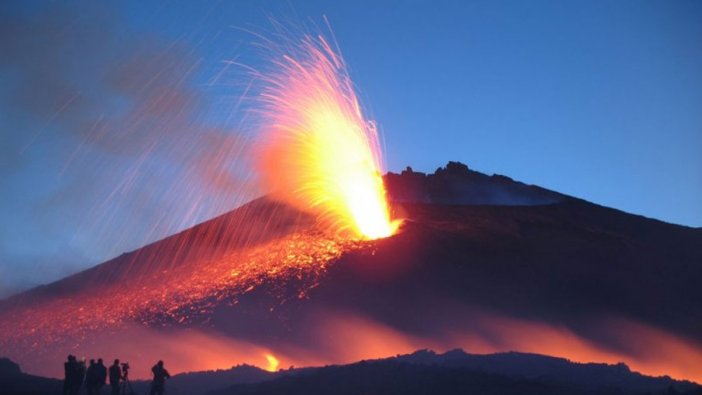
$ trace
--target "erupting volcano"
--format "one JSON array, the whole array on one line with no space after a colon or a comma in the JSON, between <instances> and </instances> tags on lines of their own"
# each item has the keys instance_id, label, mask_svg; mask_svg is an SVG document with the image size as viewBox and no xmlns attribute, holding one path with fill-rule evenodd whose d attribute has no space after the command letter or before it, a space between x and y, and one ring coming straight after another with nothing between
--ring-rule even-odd
<instances>
[{"instance_id":1,"label":"erupting volcano","mask_svg":"<svg viewBox=\"0 0 702 395\"><path fill-rule=\"evenodd\" d=\"M692 280L702 278L702 231L631 215L498 175L487 176L454 161L430 175L407 169L402 174L385 173L377 126L364 113L340 53L322 36L310 36L274 47L271 68L252 72L261 86L255 98L261 129L255 140L256 169L269 193L228 213L54 283L0 301L0 350L32 373L59 376L65 354L117 356L132 363L134 375L146 376L151 360L165 359L173 372L222 368L246 362L274 371L282 367L351 362L429 348L444 351L458 347L474 352L521 351L565 357L578 362L623 362L643 373L702 381L701 290Z\"/></svg>"},{"instance_id":2,"label":"erupting volcano","mask_svg":"<svg viewBox=\"0 0 702 395\"><path fill-rule=\"evenodd\" d=\"M71 283L65 298L42 301L37 308L10 308L0 327L0 344L13 355L17 351L29 349L30 358L41 358L58 350L100 347L98 338L106 333L142 333L134 322L145 327L203 324L208 322L219 304L237 304L239 298L272 279L281 303L290 297L290 283L294 283L293 298L305 298L308 290L315 287L329 264L347 252L373 250L372 240L388 237L397 231L399 220L392 220L382 177L382 158L375 124L365 118L342 59L323 37L306 35L298 44L288 40L274 55L269 70L253 72L253 77L263 85L255 99L261 123L253 154L264 184L272 193L219 218L131 253L123 255L95 268L65 280ZM249 345L245 357L239 352L226 357L232 362L241 359L275 370L280 362L267 345ZM79 295L95 287L109 290L109 300L85 298ZM220 362L207 361L203 366L216 367ZM81 279L90 271L89 285ZM73 317L68 321L57 317ZM25 295L18 298L25 304Z\"/></svg>"}]
</instances>

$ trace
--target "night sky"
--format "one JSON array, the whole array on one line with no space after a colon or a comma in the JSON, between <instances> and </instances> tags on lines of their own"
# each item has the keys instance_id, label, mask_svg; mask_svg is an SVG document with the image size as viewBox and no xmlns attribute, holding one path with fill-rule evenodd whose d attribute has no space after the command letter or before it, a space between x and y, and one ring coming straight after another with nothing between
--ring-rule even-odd
<instances>
[{"instance_id":1,"label":"night sky","mask_svg":"<svg viewBox=\"0 0 702 395\"><path fill-rule=\"evenodd\" d=\"M0 202L0 296L64 276L227 211L261 193L247 165L247 147L257 130L245 97L251 93L250 77L241 65L265 69L257 34L274 35L277 24L328 34L328 20L368 114L380 124L388 170L399 171L408 165L428 173L450 160L458 160L481 172L502 174L622 210L688 226L702 226L702 4L697 1L450 1L326 1L195 1L53 2L11 1L0 4Z\"/></svg>"}]
</instances>

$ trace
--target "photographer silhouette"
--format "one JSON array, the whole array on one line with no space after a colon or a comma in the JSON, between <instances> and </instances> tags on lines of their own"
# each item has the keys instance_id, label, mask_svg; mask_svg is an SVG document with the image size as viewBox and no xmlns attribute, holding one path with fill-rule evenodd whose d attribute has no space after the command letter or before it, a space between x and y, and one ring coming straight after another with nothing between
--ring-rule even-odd
<instances>
[{"instance_id":1,"label":"photographer silhouette","mask_svg":"<svg viewBox=\"0 0 702 395\"><path fill-rule=\"evenodd\" d=\"M165 388L165 380L170 378L170 374L164 367L163 361L158 361L158 363L152 367L153 379L150 394L153 395L163 395Z\"/></svg>"}]
</instances>

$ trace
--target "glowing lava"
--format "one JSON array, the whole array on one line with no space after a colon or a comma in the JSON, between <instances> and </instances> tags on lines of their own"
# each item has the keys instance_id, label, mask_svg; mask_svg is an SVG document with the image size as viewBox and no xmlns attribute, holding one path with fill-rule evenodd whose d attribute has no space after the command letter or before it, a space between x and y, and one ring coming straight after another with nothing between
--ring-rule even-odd
<instances>
[{"instance_id":1,"label":"glowing lava","mask_svg":"<svg viewBox=\"0 0 702 395\"><path fill-rule=\"evenodd\" d=\"M267 364L266 370L270 372L276 372L280 363L279 361L274 355L270 354L266 354L265 357L267 361L268 365Z\"/></svg>"},{"instance_id":2,"label":"glowing lava","mask_svg":"<svg viewBox=\"0 0 702 395\"><path fill-rule=\"evenodd\" d=\"M263 109L264 129L260 160L262 177L276 197L296 207L316 214L322 223L338 233L369 239L375 239L390 236L396 231L399 222L391 220L381 173L382 161L375 122L365 119L343 60L321 36L314 37L306 35L298 45L289 45L280 50L271 72L259 76L265 84L259 97Z\"/></svg>"}]
</instances>

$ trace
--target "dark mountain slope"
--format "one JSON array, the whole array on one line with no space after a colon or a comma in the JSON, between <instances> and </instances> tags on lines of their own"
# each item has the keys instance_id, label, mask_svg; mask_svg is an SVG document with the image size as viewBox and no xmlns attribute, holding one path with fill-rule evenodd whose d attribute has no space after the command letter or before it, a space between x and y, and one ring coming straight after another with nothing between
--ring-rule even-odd
<instances>
[{"instance_id":1,"label":"dark mountain slope","mask_svg":"<svg viewBox=\"0 0 702 395\"><path fill-rule=\"evenodd\" d=\"M447 347L472 347L473 341L447 340L447 333L467 333L494 345L486 350L526 350L576 358L582 361L602 360L572 349L580 340L558 346L550 328L522 328L522 322L552 325L555 331L566 331L617 356L609 362L644 360L658 372L683 377L694 372L690 361L702 362L699 345L702 341L702 289L696 285L702 277L702 231L631 215L575 199L560 203L542 206L470 206L402 203L407 220L398 236L377 242L373 253L349 253L329 268L324 279L303 299L289 299L282 306L265 285L240 300L235 307L220 306L213 317L214 324L234 337L251 339L268 344L281 338L306 347L317 348L318 334L319 317L331 312L346 312L415 337L438 340ZM646 364L634 364L639 370Z\"/></svg>"},{"instance_id":2,"label":"dark mountain slope","mask_svg":"<svg viewBox=\"0 0 702 395\"><path fill-rule=\"evenodd\" d=\"M6 358L0 358L0 394L5 395L47 395L62 394L63 383L59 380L30 375L22 372L18 365Z\"/></svg>"},{"instance_id":3,"label":"dark mountain slope","mask_svg":"<svg viewBox=\"0 0 702 395\"><path fill-rule=\"evenodd\" d=\"M470 355L457 350L444 354L437 354L427 351L380 360L366 361L348 365L308 369L302 372L280 372L277 378L263 382L234 385L222 390L210 392L209 395L270 394L431 394L477 394L524 395L537 394L566 395L679 394L698 394L701 388L688 382L677 382L668 378L654 378L631 373L625 365L585 364L575 364L562 359L517 353L488 355Z\"/></svg>"},{"instance_id":4,"label":"dark mountain slope","mask_svg":"<svg viewBox=\"0 0 702 395\"><path fill-rule=\"evenodd\" d=\"M43 366L67 355L69 346L92 352L90 338L62 338L63 329L52 325L65 320L54 311L76 312L93 328L92 311L103 313L106 302L121 306L125 295L112 292L109 286L130 287L128 313L103 322L98 333L115 333L114 350L100 344L101 356L120 355L131 340L121 332L126 324L144 326L165 336L184 329L215 331L218 337L250 343L286 355L284 364L339 363L400 353L428 346L443 349L463 347L472 351L520 350L564 356L582 361L625 361L635 369L697 379L696 363L702 364L702 289L697 285L702 276L702 230L669 224L607 208L498 176L484 176L455 163L432 175L406 172L401 175L388 175L388 189L397 213L406 219L399 233L388 239L359 243L363 248L349 248L318 238L312 218L263 197L227 214L63 280L10 298L0 305L0 349L26 366ZM270 262L293 261L292 268L272 266L254 260L244 269L261 272L230 295L228 279L247 274L240 266L246 260L233 252L251 249L263 255L275 249ZM100 289L102 299L86 306L88 292ZM321 248L326 255L305 255L303 249L311 245ZM208 273L207 281L222 281L222 287L207 287L202 273ZM56 337L34 336L41 328ZM152 295L168 308L151 302ZM303 233L302 239L289 238L294 233ZM171 297L172 289L187 290ZM29 349L38 340L47 344Z\"/></svg>"},{"instance_id":5,"label":"dark mountain slope","mask_svg":"<svg viewBox=\"0 0 702 395\"><path fill-rule=\"evenodd\" d=\"M652 377L633 372L623 363L612 365L601 363L574 363L566 359L534 354L529 354L512 352L481 355L468 354L460 350L453 350L442 354L438 354L430 350L421 350L411 354L399 356L393 359L401 363L459 368L471 371L492 373L514 378L545 381L570 385L580 388L596 389L609 388L632 393L665 392L670 388L683 392L697 390L701 387L689 382L674 380L668 377Z\"/></svg>"}]
</instances>

